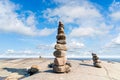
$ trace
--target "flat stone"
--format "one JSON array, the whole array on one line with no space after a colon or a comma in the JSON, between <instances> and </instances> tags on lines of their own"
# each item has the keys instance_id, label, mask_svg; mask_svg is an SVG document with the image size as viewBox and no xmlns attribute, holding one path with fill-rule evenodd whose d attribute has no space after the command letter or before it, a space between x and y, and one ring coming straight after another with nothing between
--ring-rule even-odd
<instances>
[{"instance_id":1,"label":"flat stone","mask_svg":"<svg viewBox=\"0 0 120 80\"><path fill-rule=\"evenodd\" d=\"M57 27L63 27L64 29L64 26L62 22L59 22L59 26Z\"/></svg>"},{"instance_id":2,"label":"flat stone","mask_svg":"<svg viewBox=\"0 0 120 80\"><path fill-rule=\"evenodd\" d=\"M55 57L61 57L65 56L66 52L65 51L61 51L57 50L58 51L54 51L54 53L53 53Z\"/></svg>"},{"instance_id":3,"label":"flat stone","mask_svg":"<svg viewBox=\"0 0 120 80\"><path fill-rule=\"evenodd\" d=\"M66 69L65 67L67 66L63 65L65 66L53 66L53 70L54 72L63 73L67 70Z\"/></svg>"},{"instance_id":4,"label":"flat stone","mask_svg":"<svg viewBox=\"0 0 120 80\"><path fill-rule=\"evenodd\" d=\"M63 33L64 35L64 29L61 27L59 27L58 30L58 34Z\"/></svg>"},{"instance_id":5,"label":"flat stone","mask_svg":"<svg viewBox=\"0 0 120 80\"><path fill-rule=\"evenodd\" d=\"M57 40L57 43L60 44L66 44L66 40Z\"/></svg>"},{"instance_id":6,"label":"flat stone","mask_svg":"<svg viewBox=\"0 0 120 80\"><path fill-rule=\"evenodd\" d=\"M65 34L61 33L57 35L56 38L58 40L66 40L66 38Z\"/></svg>"},{"instance_id":7,"label":"flat stone","mask_svg":"<svg viewBox=\"0 0 120 80\"><path fill-rule=\"evenodd\" d=\"M94 63L101 63L101 61L99 60L93 60Z\"/></svg>"},{"instance_id":8,"label":"flat stone","mask_svg":"<svg viewBox=\"0 0 120 80\"><path fill-rule=\"evenodd\" d=\"M63 65L65 66L53 66L53 71L59 73L66 73L70 72L71 69L70 68L68 65Z\"/></svg>"},{"instance_id":9,"label":"flat stone","mask_svg":"<svg viewBox=\"0 0 120 80\"><path fill-rule=\"evenodd\" d=\"M94 66L98 68L102 68L103 67L99 64L101 63L94 63Z\"/></svg>"},{"instance_id":10,"label":"flat stone","mask_svg":"<svg viewBox=\"0 0 120 80\"><path fill-rule=\"evenodd\" d=\"M62 58L55 58L54 60L54 64L58 66L62 66L66 64L66 58L64 57L60 57Z\"/></svg>"},{"instance_id":11,"label":"flat stone","mask_svg":"<svg viewBox=\"0 0 120 80\"><path fill-rule=\"evenodd\" d=\"M66 45L62 44L56 44L54 48L57 50L60 50L67 51L67 49Z\"/></svg>"},{"instance_id":12,"label":"flat stone","mask_svg":"<svg viewBox=\"0 0 120 80\"><path fill-rule=\"evenodd\" d=\"M100 57L94 57L91 59L96 60L100 59L98 58Z\"/></svg>"}]
</instances>

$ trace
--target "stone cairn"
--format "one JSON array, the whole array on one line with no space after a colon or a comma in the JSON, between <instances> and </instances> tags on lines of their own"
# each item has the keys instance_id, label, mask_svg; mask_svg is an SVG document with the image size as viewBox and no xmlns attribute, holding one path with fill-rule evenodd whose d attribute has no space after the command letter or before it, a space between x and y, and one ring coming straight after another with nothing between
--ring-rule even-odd
<instances>
[{"instance_id":1,"label":"stone cairn","mask_svg":"<svg viewBox=\"0 0 120 80\"><path fill-rule=\"evenodd\" d=\"M55 51L54 51L53 55L55 56L53 68L53 71L58 73L62 73L66 72L66 73L70 72L70 67L71 66L67 65L66 61L67 63L67 59L65 55L66 55L67 48L66 45L66 37L64 33L64 25L60 22L59 21L58 29L58 33L56 37L57 41L55 47L53 47L57 50Z\"/></svg>"},{"instance_id":2,"label":"stone cairn","mask_svg":"<svg viewBox=\"0 0 120 80\"><path fill-rule=\"evenodd\" d=\"M103 66L100 65L101 61L100 61L98 56L94 53L92 53L93 65L96 67L101 68Z\"/></svg>"}]
</instances>

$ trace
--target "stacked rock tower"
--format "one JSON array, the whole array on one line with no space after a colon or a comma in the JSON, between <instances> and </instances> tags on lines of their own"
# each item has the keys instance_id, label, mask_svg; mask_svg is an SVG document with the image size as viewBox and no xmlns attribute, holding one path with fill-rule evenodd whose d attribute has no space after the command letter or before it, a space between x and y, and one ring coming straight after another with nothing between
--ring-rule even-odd
<instances>
[{"instance_id":1,"label":"stacked rock tower","mask_svg":"<svg viewBox=\"0 0 120 80\"><path fill-rule=\"evenodd\" d=\"M53 68L53 71L56 72L60 73L69 72L70 70L69 64L68 66L66 63L67 62L66 53L67 49L66 44L66 37L64 31L64 24L63 26L62 22L59 22L58 28L58 32L56 38L57 39L56 44L54 48L57 50L55 51L54 51L53 55L55 56Z\"/></svg>"},{"instance_id":2,"label":"stacked rock tower","mask_svg":"<svg viewBox=\"0 0 120 80\"><path fill-rule=\"evenodd\" d=\"M96 67L100 68L103 67L99 64L101 63L98 56L94 53L92 53L93 65Z\"/></svg>"}]
</instances>

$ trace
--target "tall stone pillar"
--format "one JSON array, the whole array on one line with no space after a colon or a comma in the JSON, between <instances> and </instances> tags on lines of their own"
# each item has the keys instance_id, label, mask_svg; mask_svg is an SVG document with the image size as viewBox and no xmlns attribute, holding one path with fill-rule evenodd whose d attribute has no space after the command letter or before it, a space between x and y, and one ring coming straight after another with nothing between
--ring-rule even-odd
<instances>
[{"instance_id":1,"label":"tall stone pillar","mask_svg":"<svg viewBox=\"0 0 120 80\"><path fill-rule=\"evenodd\" d=\"M71 71L70 70L70 66L65 63L67 62L66 53L67 49L66 44L66 37L64 31L64 26L60 21L58 27L58 32L56 38L57 39L56 44L54 48L56 49L53 54L55 56L53 70L55 72L62 73Z\"/></svg>"}]
</instances>

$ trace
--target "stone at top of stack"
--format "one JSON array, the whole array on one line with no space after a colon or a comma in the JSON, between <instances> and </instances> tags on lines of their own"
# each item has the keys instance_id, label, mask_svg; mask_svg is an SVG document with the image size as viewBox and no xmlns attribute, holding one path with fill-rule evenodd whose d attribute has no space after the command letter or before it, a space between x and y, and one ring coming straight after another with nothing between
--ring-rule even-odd
<instances>
[{"instance_id":1,"label":"stone at top of stack","mask_svg":"<svg viewBox=\"0 0 120 80\"><path fill-rule=\"evenodd\" d=\"M56 37L57 41L56 43L57 43L55 46L55 48L57 51L56 50L57 54L59 49L59 54L60 52L63 53L61 52L66 53L64 51L68 50L67 49L66 44L65 46L66 42L66 37L64 33L64 26L61 21L60 23L59 21L58 29L58 33Z\"/></svg>"},{"instance_id":2,"label":"stone at top of stack","mask_svg":"<svg viewBox=\"0 0 120 80\"><path fill-rule=\"evenodd\" d=\"M99 68L103 67L99 64L101 63L98 56L94 53L92 53L92 57L94 66Z\"/></svg>"},{"instance_id":3,"label":"stone at top of stack","mask_svg":"<svg viewBox=\"0 0 120 80\"><path fill-rule=\"evenodd\" d=\"M66 44L66 37L64 33L64 25L60 22L59 21L58 31L58 35L56 36L57 40L57 43L60 44Z\"/></svg>"},{"instance_id":4,"label":"stone at top of stack","mask_svg":"<svg viewBox=\"0 0 120 80\"><path fill-rule=\"evenodd\" d=\"M55 50L53 54L56 58L55 57L54 62L53 71L55 72L68 72L70 70L68 65L66 65L67 60L65 55L66 55L67 48L66 45L66 37L64 33L64 25L60 22L59 21L58 29L58 33L56 37L57 41L55 46L56 52Z\"/></svg>"}]
</instances>

